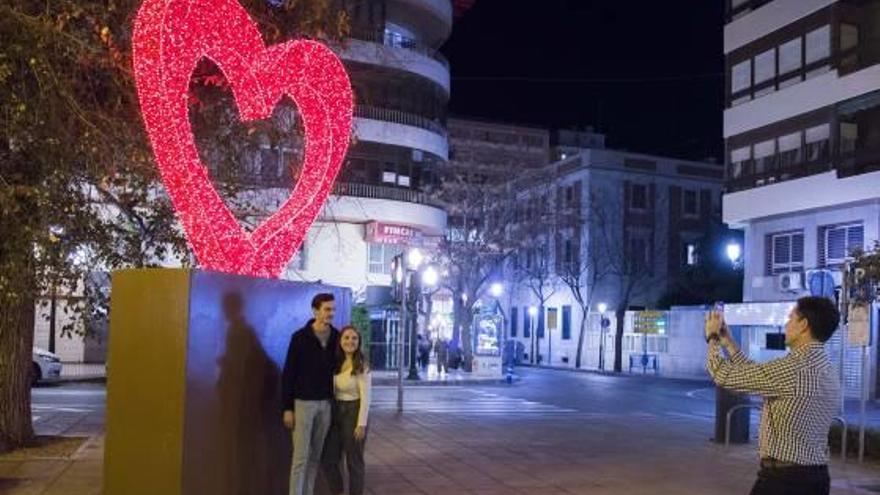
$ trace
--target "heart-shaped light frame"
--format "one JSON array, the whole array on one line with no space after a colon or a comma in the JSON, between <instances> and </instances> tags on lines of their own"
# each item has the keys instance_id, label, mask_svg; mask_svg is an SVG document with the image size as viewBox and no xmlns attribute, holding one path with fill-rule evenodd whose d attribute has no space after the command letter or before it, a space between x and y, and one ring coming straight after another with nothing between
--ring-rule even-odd
<instances>
[{"instance_id":1,"label":"heart-shaped light frame","mask_svg":"<svg viewBox=\"0 0 880 495\"><path fill-rule=\"evenodd\" d=\"M237 0L146 0L137 13L133 39L134 74L142 113L163 183L186 233L189 242L202 268L230 273L273 278L279 277L299 247L330 193L347 151L352 128L353 96L350 80L342 62L329 48L315 41L296 40L266 47L255 24ZM289 197L274 214L252 232L248 232L240 225L211 182L208 171L199 156L189 116L188 94L191 77L201 59L210 59L219 67L230 84L242 121L267 119L285 94L294 100L303 119L305 131L304 161L301 174Z\"/></svg>"}]
</instances>

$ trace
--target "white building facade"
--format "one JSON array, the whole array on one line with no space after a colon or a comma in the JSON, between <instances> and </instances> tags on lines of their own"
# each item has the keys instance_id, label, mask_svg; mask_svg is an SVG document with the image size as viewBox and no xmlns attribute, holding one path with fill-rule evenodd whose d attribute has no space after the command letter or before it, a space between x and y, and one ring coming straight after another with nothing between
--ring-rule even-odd
<instances>
[{"instance_id":1,"label":"white building facade","mask_svg":"<svg viewBox=\"0 0 880 495\"><path fill-rule=\"evenodd\" d=\"M512 289L504 298L507 338L518 343L520 361L547 366L575 367L583 312L572 291L559 277L569 262L585 267L580 286L590 303L580 367L588 369L611 369L614 355L614 312L620 303L621 289L619 273L612 275L604 264L615 262L594 250L615 251L616 262L635 262L645 266L625 310L653 309L657 301L670 288L670 283L687 265L696 263L695 253L711 222L719 217L723 170L719 164L683 160L600 148L567 148L556 150L568 157L547 167L539 173L554 179L545 186L528 186L528 177L518 189L522 206L528 209L530 200L549 201L553 211L577 211L584 225L549 229L546 237L534 245L540 253L518 253L506 282ZM693 341L690 335L678 335L681 339L670 345L673 334L667 315L663 315L665 333L644 337L635 333L633 321L640 314L627 312L623 345L623 369L629 368L629 356L648 352L656 356L669 375L688 375L694 368L688 353L679 348ZM542 312L534 281L516 274L525 265L535 262L545 256L549 267L543 290L545 299ZM604 304L610 325L602 331L599 304ZM591 277L592 270L605 271L605 276ZM605 355L600 364L600 347Z\"/></svg>"},{"instance_id":2,"label":"white building facade","mask_svg":"<svg viewBox=\"0 0 880 495\"><path fill-rule=\"evenodd\" d=\"M726 193L723 200L723 221L744 231L744 301L757 307L760 303L791 301L817 291L817 283L827 270L839 286L841 268L854 249L869 249L880 236L880 1L788 0L759 1L730 0L723 47L727 61L727 104L724 114L724 135L726 142ZM858 370L847 362L848 385L857 383ZM752 339L756 356L762 353L761 339ZM839 349L840 331L829 347ZM752 333L768 331L755 328Z\"/></svg>"}]
</instances>

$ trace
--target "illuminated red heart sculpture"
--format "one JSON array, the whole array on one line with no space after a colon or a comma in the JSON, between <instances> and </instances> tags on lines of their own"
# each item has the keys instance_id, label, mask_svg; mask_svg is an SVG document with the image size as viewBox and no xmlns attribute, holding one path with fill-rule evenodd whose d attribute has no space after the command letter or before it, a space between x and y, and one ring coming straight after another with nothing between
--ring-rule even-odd
<instances>
[{"instance_id":1,"label":"illuminated red heart sculpture","mask_svg":"<svg viewBox=\"0 0 880 495\"><path fill-rule=\"evenodd\" d=\"M201 267L222 272L278 278L296 252L327 198L340 169L349 144L352 122L353 98L350 80L341 62L330 49L317 42L299 40L266 47L255 25L243 7L234 0L145 0L136 16L133 42L134 73L143 116L163 182ZM269 118L280 99L286 94L295 101L304 122L305 144L302 173L290 196L279 210L251 233L242 228L212 184L207 169L200 160L188 114L188 90L192 73L202 58L210 59L221 69L232 88L241 119L247 121Z\"/></svg>"}]
</instances>

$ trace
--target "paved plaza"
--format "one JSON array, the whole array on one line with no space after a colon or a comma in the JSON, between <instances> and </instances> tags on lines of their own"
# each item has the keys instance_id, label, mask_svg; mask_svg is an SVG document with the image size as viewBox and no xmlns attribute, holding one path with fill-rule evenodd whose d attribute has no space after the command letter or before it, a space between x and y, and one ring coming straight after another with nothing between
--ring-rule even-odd
<instances>
[{"instance_id":1,"label":"paved plaza","mask_svg":"<svg viewBox=\"0 0 880 495\"><path fill-rule=\"evenodd\" d=\"M376 495L413 494L622 494L747 494L755 476L755 444L725 448L709 441L713 427L712 390L704 383L637 377L621 377L531 369L521 370L523 379L513 385L483 385L407 388L404 416L396 415L396 392L393 387L376 387L367 456L369 493ZM101 462L103 450L104 388L98 384L69 384L58 387L44 387L34 390L35 425L40 434L85 435L91 437L73 458L0 462L0 494L101 494ZM880 494L880 465L835 462L832 467L833 494Z\"/></svg>"}]
</instances>

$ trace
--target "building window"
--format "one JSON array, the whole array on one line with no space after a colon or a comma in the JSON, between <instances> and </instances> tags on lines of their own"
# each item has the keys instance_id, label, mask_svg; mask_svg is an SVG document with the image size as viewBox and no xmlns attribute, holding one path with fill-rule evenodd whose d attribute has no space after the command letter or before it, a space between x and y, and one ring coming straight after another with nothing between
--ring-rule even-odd
<instances>
[{"instance_id":1,"label":"building window","mask_svg":"<svg viewBox=\"0 0 880 495\"><path fill-rule=\"evenodd\" d=\"M839 145L841 154L846 154L855 152L858 139L858 124L851 122L840 122L840 130Z\"/></svg>"},{"instance_id":2,"label":"building window","mask_svg":"<svg viewBox=\"0 0 880 495\"><path fill-rule=\"evenodd\" d=\"M691 190L685 190L683 194L683 213L688 216L699 216L699 207L697 191Z\"/></svg>"},{"instance_id":3,"label":"building window","mask_svg":"<svg viewBox=\"0 0 880 495\"><path fill-rule=\"evenodd\" d=\"M827 226L820 227L819 231L820 243L819 266L828 266L841 265L851 258L854 252L864 248L864 226L860 223L855 223L851 224Z\"/></svg>"},{"instance_id":4,"label":"building window","mask_svg":"<svg viewBox=\"0 0 880 495\"><path fill-rule=\"evenodd\" d=\"M751 60L747 60L733 66L731 74L731 94L737 94L750 88L752 84L751 67ZM747 102L751 97L746 97Z\"/></svg>"},{"instance_id":5,"label":"building window","mask_svg":"<svg viewBox=\"0 0 880 495\"><path fill-rule=\"evenodd\" d=\"M826 25L808 33L805 38L806 42L805 59L807 65L829 58L831 54L831 32L830 25Z\"/></svg>"},{"instance_id":6,"label":"building window","mask_svg":"<svg viewBox=\"0 0 880 495\"><path fill-rule=\"evenodd\" d=\"M523 335L526 339L531 337L531 316L524 306L523 317Z\"/></svg>"},{"instance_id":7,"label":"building window","mask_svg":"<svg viewBox=\"0 0 880 495\"><path fill-rule=\"evenodd\" d=\"M650 268L651 256L650 242L648 238L641 236L633 236L629 238L628 248L629 246L628 260L631 264L630 269L637 272Z\"/></svg>"},{"instance_id":8,"label":"building window","mask_svg":"<svg viewBox=\"0 0 880 495\"><path fill-rule=\"evenodd\" d=\"M778 138L779 162L780 167L784 168L793 166L802 162L801 150L802 132L797 132Z\"/></svg>"},{"instance_id":9,"label":"building window","mask_svg":"<svg viewBox=\"0 0 880 495\"><path fill-rule=\"evenodd\" d=\"M545 307L539 307L537 317L537 338L541 339L545 338Z\"/></svg>"},{"instance_id":10,"label":"building window","mask_svg":"<svg viewBox=\"0 0 880 495\"><path fill-rule=\"evenodd\" d=\"M801 36L783 44L779 48L779 75L782 76L800 69L802 66L802 48L803 44Z\"/></svg>"},{"instance_id":11,"label":"building window","mask_svg":"<svg viewBox=\"0 0 880 495\"><path fill-rule=\"evenodd\" d=\"M687 242L683 244L682 256L683 264L686 266L693 266L697 265L698 261L698 257L697 244L693 242Z\"/></svg>"},{"instance_id":12,"label":"building window","mask_svg":"<svg viewBox=\"0 0 880 495\"><path fill-rule=\"evenodd\" d=\"M397 178L397 185L405 187L410 187L411 183L410 177L405 175L399 175Z\"/></svg>"},{"instance_id":13,"label":"building window","mask_svg":"<svg viewBox=\"0 0 880 495\"><path fill-rule=\"evenodd\" d=\"M374 243L368 244L368 253L369 273L374 274L391 274L391 263L393 258L403 252L403 247L398 245Z\"/></svg>"},{"instance_id":14,"label":"building window","mask_svg":"<svg viewBox=\"0 0 880 495\"><path fill-rule=\"evenodd\" d=\"M803 270L804 254L804 236L803 231L796 231L769 235L767 240L768 266L768 274L777 274Z\"/></svg>"},{"instance_id":15,"label":"building window","mask_svg":"<svg viewBox=\"0 0 880 495\"><path fill-rule=\"evenodd\" d=\"M571 306L562 306L562 340L571 340Z\"/></svg>"},{"instance_id":16,"label":"building window","mask_svg":"<svg viewBox=\"0 0 880 495\"><path fill-rule=\"evenodd\" d=\"M646 210L648 205L647 196L647 186L643 184L631 184L631 204L630 202L631 209L638 210Z\"/></svg>"},{"instance_id":17,"label":"building window","mask_svg":"<svg viewBox=\"0 0 880 495\"><path fill-rule=\"evenodd\" d=\"M383 183L392 184L396 184L397 182L397 175L395 172L389 171L384 171L382 177L382 179Z\"/></svg>"},{"instance_id":18,"label":"building window","mask_svg":"<svg viewBox=\"0 0 880 495\"><path fill-rule=\"evenodd\" d=\"M759 175L769 172L774 171L776 167L774 163L776 151L776 140L774 139L755 144L754 149L754 173Z\"/></svg>"},{"instance_id":19,"label":"building window","mask_svg":"<svg viewBox=\"0 0 880 495\"><path fill-rule=\"evenodd\" d=\"M750 145L746 147L740 148L731 151L730 158L730 162L729 177L732 179L737 179L745 175L749 175L750 173L747 166L752 158L752 150Z\"/></svg>"},{"instance_id":20,"label":"building window","mask_svg":"<svg viewBox=\"0 0 880 495\"><path fill-rule=\"evenodd\" d=\"M518 308L514 306L510 310L510 337L514 338L517 337L518 329Z\"/></svg>"},{"instance_id":21,"label":"building window","mask_svg":"<svg viewBox=\"0 0 880 495\"><path fill-rule=\"evenodd\" d=\"M776 75L776 52L775 48L767 51L755 57L754 62L754 84L759 85L767 81L772 81ZM757 98L773 92L776 89L772 83L768 87L755 92L755 98Z\"/></svg>"},{"instance_id":22,"label":"building window","mask_svg":"<svg viewBox=\"0 0 880 495\"><path fill-rule=\"evenodd\" d=\"M824 161L829 158L830 132L830 124L824 124L822 125L810 128L805 131L805 147L806 157L809 162L815 162Z\"/></svg>"}]
</instances>

